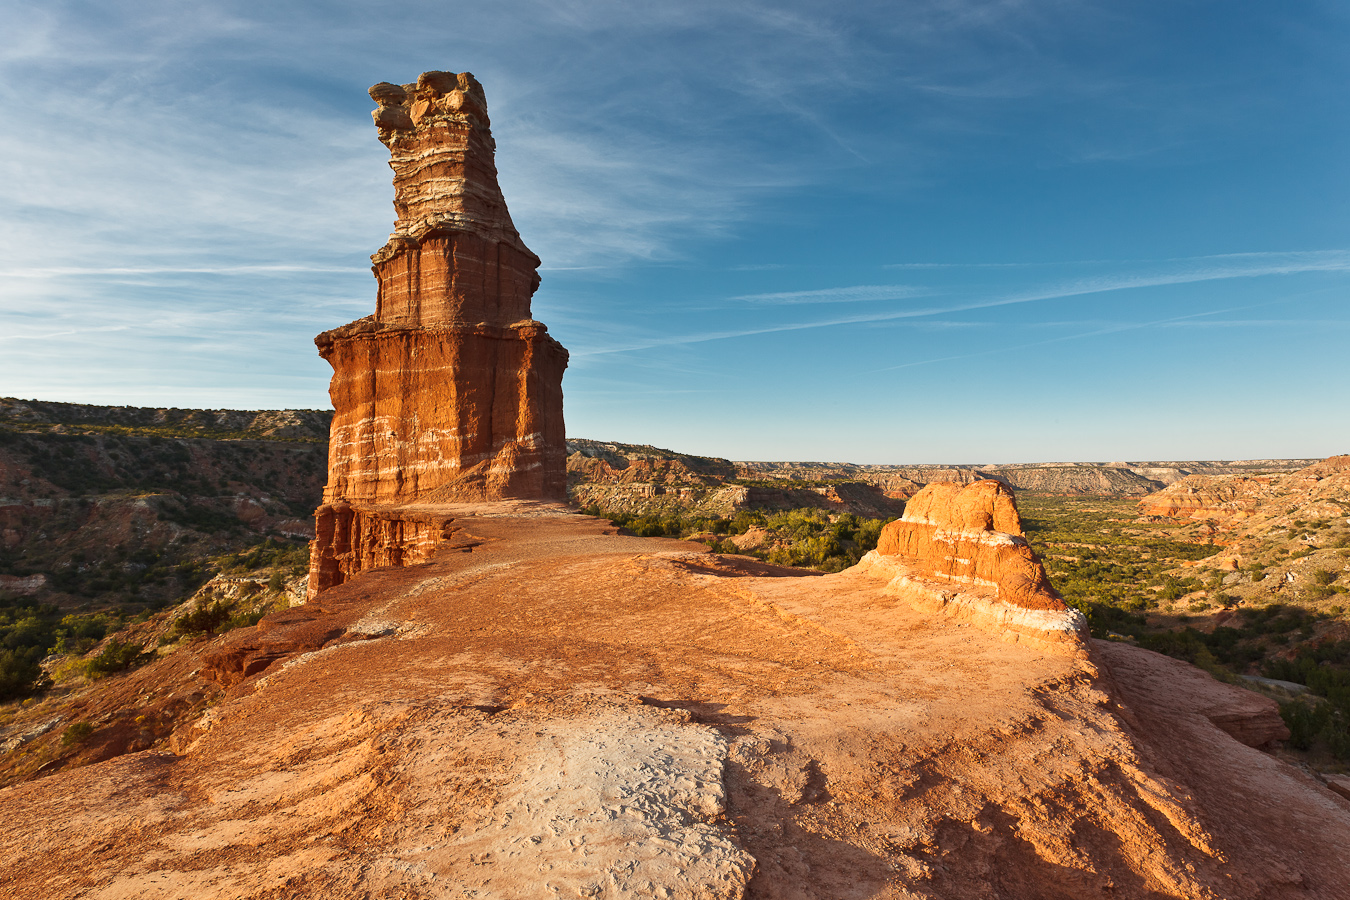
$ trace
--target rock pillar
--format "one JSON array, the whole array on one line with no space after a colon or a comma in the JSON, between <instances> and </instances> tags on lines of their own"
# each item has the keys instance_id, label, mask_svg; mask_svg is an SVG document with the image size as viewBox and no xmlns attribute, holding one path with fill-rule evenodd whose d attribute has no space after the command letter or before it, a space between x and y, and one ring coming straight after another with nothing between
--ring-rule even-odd
<instances>
[{"instance_id":1,"label":"rock pillar","mask_svg":"<svg viewBox=\"0 0 1350 900\"><path fill-rule=\"evenodd\" d=\"M391 151L397 222L388 242L371 258L378 287L375 314L319 335L315 344L334 370L329 392L335 411L330 435L329 480L316 517L316 537L311 554L310 596L375 565L404 565L427 558L442 528L427 510L429 505L511 499L566 500L565 447L561 382L569 354L531 314L530 300L539 283L539 259L520 240L498 185L484 91L470 73L425 72L411 85L378 84L369 90L379 108L372 113L380 139Z\"/></svg>"}]
</instances>

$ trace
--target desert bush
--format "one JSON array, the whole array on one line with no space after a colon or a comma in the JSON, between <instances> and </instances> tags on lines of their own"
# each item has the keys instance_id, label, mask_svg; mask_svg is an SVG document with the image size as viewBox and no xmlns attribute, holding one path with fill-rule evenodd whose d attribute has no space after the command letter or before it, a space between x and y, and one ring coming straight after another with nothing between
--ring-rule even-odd
<instances>
[{"instance_id":1,"label":"desert bush","mask_svg":"<svg viewBox=\"0 0 1350 900\"><path fill-rule=\"evenodd\" d=\"M730 519L721 518L642 515L605 511L593 504L583 509L585 513L609 519L613 524L639 536L686 536L700 532L735 535L744 534L752 528L762 528L770 533L770 547L764 550L739 550L731 541L718 541L711 545L714 552L741 553L758 557L775 564L836 572L855 564L868 551L875 548L881 530L890 519L869 519L847 514L833 516L827 511L816 508L808 508L767 513L759 510L740 510Z\"/></svg>"},{"instance_id":2,"label":"desert bush","mask_svg":"<svg viewBox=\"0 0 1350 900\"><path fill-rule=\"evenodd\" d=\"M110 623L106 614L80 615L65 615L61 620L54 652L65 654L83 655L106 636Z\"/></svg>"},{"instance_id":3,"label":"desert bush","mask_svg":"<svg viewBox=\"0 0 1350 900\"><path fill-rule=\"evenodd\" d=\"M138 644L112 638L97 655L86 664L86 674L92 679L100 679L124 671L147 661L156 655L153 651L146 652Z\"/></svg>"},{"instance_id":4,"label":"desert bush","mask_svg":"<svg viewBox=\"0 0 1350 900\"><path fill-rule=\"evenodd\" d=\"M61 738L61 745L68 747L82 742L86 739L94 732L94 728L90 723L81 721L72 723L64 731Z\"/></svg>"},{"instance_id":5,"label":"desert bush","mask_svg":"<svg viewBox=\"0 0 1350 900\"><path fill-rule=\"evenodd\" d=\"M1271 659L1261 668L1265 676L1307 685L1316 698L1300 698L1281 706L1281 714L1291 732L1290 745L1297 749L1324 752L1339 760L1350 760L1350 641L1326 642L1317 648L1305 648L1292 659Z\"/></svg>"},{"instance_id":6,"label":"desert bush","mask_svg":"<svg viewBox=\"0 0 1350 900\"><path fill-rule=\"evenodd\" d=\"M1319 569L1312 572L1310 577L1313 584L1320 586L1325 586L1330 585L1339 578L1339 572L1330 570Z\"/></svg>"},{"instance_id":7,"label":"desert bush","mask_svg":"<svg viewBox=\"0 0 1350 900\"><path fill-rule=\"evenodd\" d=\"M1288 744L1295 749L1306 751L1320 750L1339 760L1350 759L1350 733L1345 712L1325 702L1297 700L1280 705L1280 713L1291 733Z\"/></svg>"},{"instance_id":8,"label":"desert bush","mask_svg":"<svg viewBox=\"0 0 1350 900\"><path fill-rule=\"evenodd\" d=\"M0 702L25 696L45 687L49 683L39 663L51 653L80 654L86 652L109 631L117 626L118 618L105 614L71 614L63 616L55 606L20 597L0 597Z\"/></svg>"},{"instance_id":9,"label":"desert bush","mask_svg":"<svg viewBox=\"0 0 1350 900\"><path fill-rule=\"evenodd\" d=\"M233 612L232 604L219 600L209 603L203 603L174 620L173 631L180 636L207 635L214 634L229 622Z\"/></svg>"},{"instance_id":10,"label":"desert bush","mask_svg":"<svg viewBox=\"0 0 1350 900\"><path fill-rule=\"evenodd\" d=\"M260 569L269 568L294 575L302 574L309 569L309 548L307 543L290 543L269 537L261 543L218 558L216 562L222 572L229 574L246 574Z\"/></svg>"},{"instance_id":11,"label":"desert bush","mask_svg":"<svg viewBox=\"0 0 1350 900\"><path fill-rule=\"evenodd\" d=\"M15 699L28 695L43 682L43 671L40 664L45 655L39 647L23 647L21 648L0 648L0 702Z\"/></svg>"}]
</instances>

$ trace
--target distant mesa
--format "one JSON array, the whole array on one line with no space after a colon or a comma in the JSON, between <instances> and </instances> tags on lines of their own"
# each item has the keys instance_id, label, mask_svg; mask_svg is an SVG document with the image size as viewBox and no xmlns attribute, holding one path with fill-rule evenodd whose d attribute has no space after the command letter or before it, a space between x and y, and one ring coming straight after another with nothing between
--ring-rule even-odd
<instances>
[{"instance_id":1,"label":"distant mesa","mask_svg":"<svg viewBox=\"0 0 1350 900\"><path fill-rule=\"evenodd\" d=\"M987 628L1005 631L1011 638L1044 644L1051 648L1078 652L1087 635L1087 622L1081 613L1068 607L1050 585L1042 564L1025 539L1013 494L1002 483L988 480L966 484L933 482L909 500L904 517L884 527L876 548L861 561L858 569L887 579L887 591L923 609Z\"/></svg>"},{"instance_id":2,"label":"distant mesa","mask_svg":"<svg viewBox=\"0 0 1350 900\"><path fill-rule=\"evenodd\" d=\"M484 92L471 73L424 72L413 85L377 84L369 92L380 107L372 113L380 139L391 151L397 222L388 242L371 258L378 285L375 314L318 335L316 345L334 370L329 392L335 411L330 438L329 481L317 517L310 586L312 596L370 567L421 562L440 538L447 522L432 511L397 511L409 505L520 499L566 500L566 483L561 381L569 354L531 314L530 301L539 284L539 258L525 246L512 222L498 183Z\"/></svg>"}]
</instances>

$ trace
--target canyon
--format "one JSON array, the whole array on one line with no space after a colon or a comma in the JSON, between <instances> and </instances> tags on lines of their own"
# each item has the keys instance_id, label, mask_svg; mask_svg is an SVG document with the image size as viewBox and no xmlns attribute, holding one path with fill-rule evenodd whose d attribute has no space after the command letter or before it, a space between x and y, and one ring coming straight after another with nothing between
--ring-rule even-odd
<instances>
[{"instance_id":1,"label":"canyon","mask_svg":"<svg viewBox=\"0 0 1350 900\"><path fill-rule=\"evenodd\" d=\"M195 634L181 625L213 596L254 591L220 579L188 609L133 623L120 639L140 662L6 713L9 783L0 790L0 886L13 898L533 897L844 898L1338 898L1350 884L1350 800L1276 754L1288 731L1275 701L1123 640L1094 639L1082 612L1064 603L1030 544L1017 499L1018 482L1073 495L1141 496L1194 477L1340 479L1335 459L1285 476L1269 461L1233 465L1223 473L1164 463L1021 466L874 466L744 463L564 437L561 382L568 354L529 313L539 265L513 226L497 183L485 93L470 73L425 72L414 83L371 87L377 136L391 152L398 220L388 243L373 256L377 312L315 339L334 371L326 485L315 512L307 585L238 628ZM578 504L649 501L661 509L724 515L752 503L813 505L826 520L873 509L889 519L860 563L829 575L710 549L704 542L638 537L568 504L568 483ZM2 431L26 505L59 485L31 478L49 445L117 467L133 449L181 480L193 475L190 438L132 438L98 429L309 428L314 417L185 416L16 401L7 408L26 431ZM237 440L230 452L261 461L287 441ZM1213 506L1149 499L1154 517ZM92 434L69 434L60 417L81 418Z\"/></svg>"},{"instance_id":2,"label":"canyon","mask_svg":"<svg viewBox=\"0 0 1350 900\"><path fill-rule=\"evenodd\" d=\"M1141 515L1206 524L1222 540L1237 540L1249 525L1263 531L1268 528L1267 519L1318 518L1337 517L1350 511L1350 456L1343 455L1315 461L1290 473L1269 472L1258 474L1193 474L1139 501Z\"/></svg>"},{"instance_id":3,"label":"canyon","mask_svg":"<svg viewBox=\"0 0 1350 900\"><path fill-rule=\"evenodd\" d=\"M618 513L653 515L730 516L740 509L784 509L812 507L867 516L899 516L905 500L933 482L968 483L979 480L996 480L1012 490L1051 494L1147 497L1190 476L1266 475L1293 472L1319 460L1165 461L958 465L872 465L851 463L734 461L638 445L569 438L566 445L569 494L576 503Z\"/></svg>"}]
</instances>

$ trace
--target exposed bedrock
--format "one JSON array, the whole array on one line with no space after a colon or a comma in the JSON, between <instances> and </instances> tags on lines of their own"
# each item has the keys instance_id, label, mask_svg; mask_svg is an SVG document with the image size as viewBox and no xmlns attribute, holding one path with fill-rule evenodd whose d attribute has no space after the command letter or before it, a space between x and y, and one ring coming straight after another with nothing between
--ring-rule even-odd
<instances>
[{"instance_id":1,"label":"exposed bedrock","mask_svg":"<svg viewBox=\"0 0 1350 900\"><path fill-rule=\"evenodd\" d=\"M325 500L383 504L471 501L505 498L566 498L566 483L561 381L567 355L538 322L524 321L505 328L489 326L453 329L387 329L345 335L341 329L320 336L320 352L335 368L329 392L337 411L331 428L329 478Z\"/></svg>"},{"instance_id":2,"label":"exposed bedrock","mask_svg":"<svg viewBox=\"0 0 1350 900\"><path fill-rule=\"evenodd\" d=\"M329 477L323 504L317 511L310 588L312 596L375 565L405 565L425 559L435 528L419 505L515 499L566 500L566 461L561 382L569 354L531 315L530 300L539 283L539 259L521 242L499 188L483 89L469 73L426 72L413 85L378 84L369 92L380 107L372 114L381 140L390 150L398 220L388 242L371 258L378 287L375 314L317 336L319 352L335 369L329 392L335 411L330 438Z\"/></svg>"},{"instance_id":3,"label":"exposed bedrock","mask_svg":"<svg viewBox=\"0 0 1350 900\"><path fill-rule=\"evenodd\" d=\"M1243 474L1192 475L1139 501L1138 507L1142 516L1200 523L1206 528L1213 543L1227 545L1269 530L1274 522L1283 518L1335 519L1342 516L1350 496L1350 455L1332 456L1292 472L1273 472L1253 475Z\"/></svg>"},{"instance_id":4,"label":"exposed bedrock","mask_svg":"<svg viewBox=\"0 0 1350 900\"><path fill-rule=\"evenodd\" d=\"M1013 494L997 481L980 481L968 484L938 483L928 485L908 502L904 517L884 527L877 547L859 563L863 569L888 580L887 591L923 609L948 615L980 626L1004 631L1013 640L1029 640L1077 653L1087 636L1086 621L1080 612L1069 608L1050 585L1042 564L1025 539Z\"/></svg>"},{"instance_id":5,"label":"exposed bedrock","mask_svg":"<svg viewBox=\"0 0 1350 900\"><path fill-rule=\"evenodd\" d=\"M434 548L451 534L453 518L430 510L404 507L387 510L355 507L346 502L322 505L316 518L316 537L313 547L310 581L312 585L316 580L329 586L345 582L360 572L379 567L412 565L429 560Z\"/></svg>"}]
</instances>

